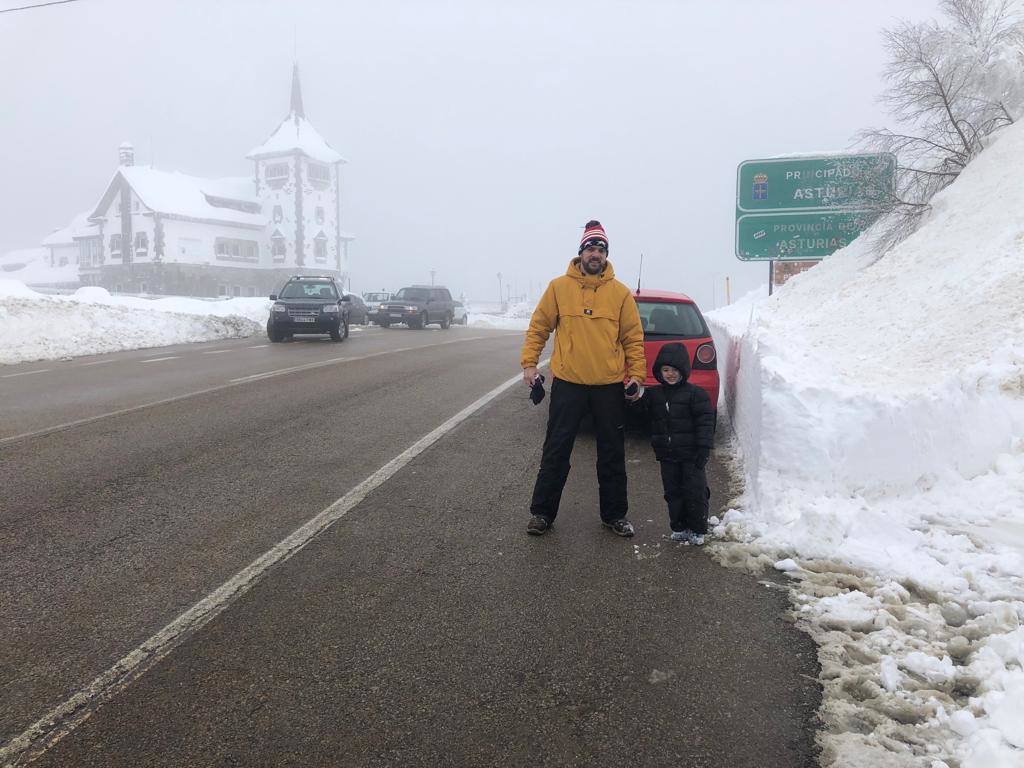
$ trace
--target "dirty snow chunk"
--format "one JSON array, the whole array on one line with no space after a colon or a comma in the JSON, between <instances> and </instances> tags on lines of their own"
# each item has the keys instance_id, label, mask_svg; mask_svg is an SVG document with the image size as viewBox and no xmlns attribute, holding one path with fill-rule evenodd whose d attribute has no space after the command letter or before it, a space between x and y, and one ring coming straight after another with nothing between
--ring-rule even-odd
<instances>
[{"instance_id":1,"label":"dirty snow chunk","mask_svg":"<svg viewBox=\"0 0 1024 768\"><path fill-rule=\"evenodd\" d=\"M777 570L785 572L793 571L799 569L799 565L791 558L787 558L775 562L773 567Z\"/></svg>"},{"instance_id":2,"label":"dirty snow chunk","mask_svg":"<svg viewBox=\"0 0 1024 768\"><path fill-rule=\"evenodd\" d=\"M854 591L821 599L814 608L821 614L819 620L823 626L833 629L869 632L874 628L874 620L880 608L879 601L859 591Z\"/></svg>"},{"instance_id":3,"label":"dirty snow chunk","mask_svg":"<svg viewBox=\"0 0 1024 768\"><path fill-rule=\"evenodd\" d=\"M913 651L905 656L900 662L900 666L934 684L947 682L955 677L956 673L951 659L948 655L940 659L919 651Z\"/></svg>"},{"instance_id":4,"label":"dirty snow chunk","mask_svg":"<svg viewBox=\"0 0 1024 768\"><path fill-rule=\"evenodd\" d=\"M880 680L884 688L891 693L899 689L901 684L902 675L899 671L896 661L890 656L886 656L882 658L880 665Z\"/></svg>"}]
</instances>

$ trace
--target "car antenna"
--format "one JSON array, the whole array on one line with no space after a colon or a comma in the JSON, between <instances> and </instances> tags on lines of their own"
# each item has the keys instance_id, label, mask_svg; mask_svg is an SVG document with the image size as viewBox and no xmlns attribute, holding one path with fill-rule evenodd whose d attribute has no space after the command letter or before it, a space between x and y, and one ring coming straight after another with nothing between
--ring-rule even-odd
<instances>
[{"instance_id":1,"label":"car antenna","mask_svg":"<svg viewBox=\"0 0 1024 768\"><path fill-rule=\"evenodd\" d=\"M641 292L640 291L641 279L642 274L643 256L643 252L640 255L640 266L638 274L637 293Z\"/></svg>"}]
</instances>

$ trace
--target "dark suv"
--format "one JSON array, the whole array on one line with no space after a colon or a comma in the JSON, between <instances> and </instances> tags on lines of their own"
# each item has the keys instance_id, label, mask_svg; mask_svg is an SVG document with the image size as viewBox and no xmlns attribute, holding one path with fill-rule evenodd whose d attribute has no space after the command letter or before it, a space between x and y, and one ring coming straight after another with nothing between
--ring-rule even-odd
<instances>
[{"instance_id":1,"label":"dark suv","mask_svg":"<svg viewBox=\"0 0 1024 768\"><path fill-rule=\"evenodd\" d=\"M380 304L378 323L383 327L402 322L411 328L419 329L430 323L438 323L443 330L451 327L454 310L454 305L449 289L438 286L416 285L400 289L389 301Z\"/></svg>"},{"instance_id":2,"label":"dark suv","mask_svg":"<svg viewBox=\"0 0 1024 768\"><path fill-rule=\"evenodd\" d=\"M349 334L349 321L350 303L334 276L320 276L304 275L291 277L285 284L279 294L271 294L269 298L274 301L267 323L267 335L271 342L280 342L296 334L329 334L333 341L342 342Z\"/></svg>"}]
</instances>

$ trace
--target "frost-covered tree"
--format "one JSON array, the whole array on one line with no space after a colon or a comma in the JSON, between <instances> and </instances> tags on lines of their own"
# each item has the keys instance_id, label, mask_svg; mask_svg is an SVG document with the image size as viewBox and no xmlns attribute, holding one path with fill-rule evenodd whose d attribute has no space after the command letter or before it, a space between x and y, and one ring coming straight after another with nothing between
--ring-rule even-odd
<instances>
[{"instance_id":1,"label":"frost-covered tree","mask_svg":"<svg viewBox=\"0 0 1024 768\"><path fill-rule=\"evenodd\" d=\"M875 247L881 254L914 231L929 208L929 202L936 193L950 184L984 147L986 137L1000 127L1013 123L1024 111L1024 30L1017 0L941 0L942 21L903 22L883 33L888 62L883 75L888 85L880 97L901 128L877 128L860 132L859 144L870 151L894 152L900 162L890 212L876 232Z\"/></svg>"}]
</instances>

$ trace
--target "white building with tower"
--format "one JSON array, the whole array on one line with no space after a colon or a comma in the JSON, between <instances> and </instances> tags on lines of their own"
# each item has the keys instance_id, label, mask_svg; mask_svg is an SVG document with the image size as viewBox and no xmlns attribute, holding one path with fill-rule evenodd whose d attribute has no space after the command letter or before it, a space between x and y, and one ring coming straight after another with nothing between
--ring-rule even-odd
<instances>
[{"instance_id":1,"label":"white building with tower","mask_svg":"<svg viewBox=\"0 0 1024 768\"><path fill-rule=\"evenodd\" d=\"M100 285L113 291L204 296L270 294L292 274L331 274L345 280L348 274L348 244L355 238L341 229L341 167L346 161L317 132L305 115L297 64L293 72L289 113L266 141L245 155L254 163L252 177L202 178L134 164L134 148L127 141L119 149L119 165L97 205L42 241L53 267L76 260L82 285Z\"/></svg>"}]
</instances>

